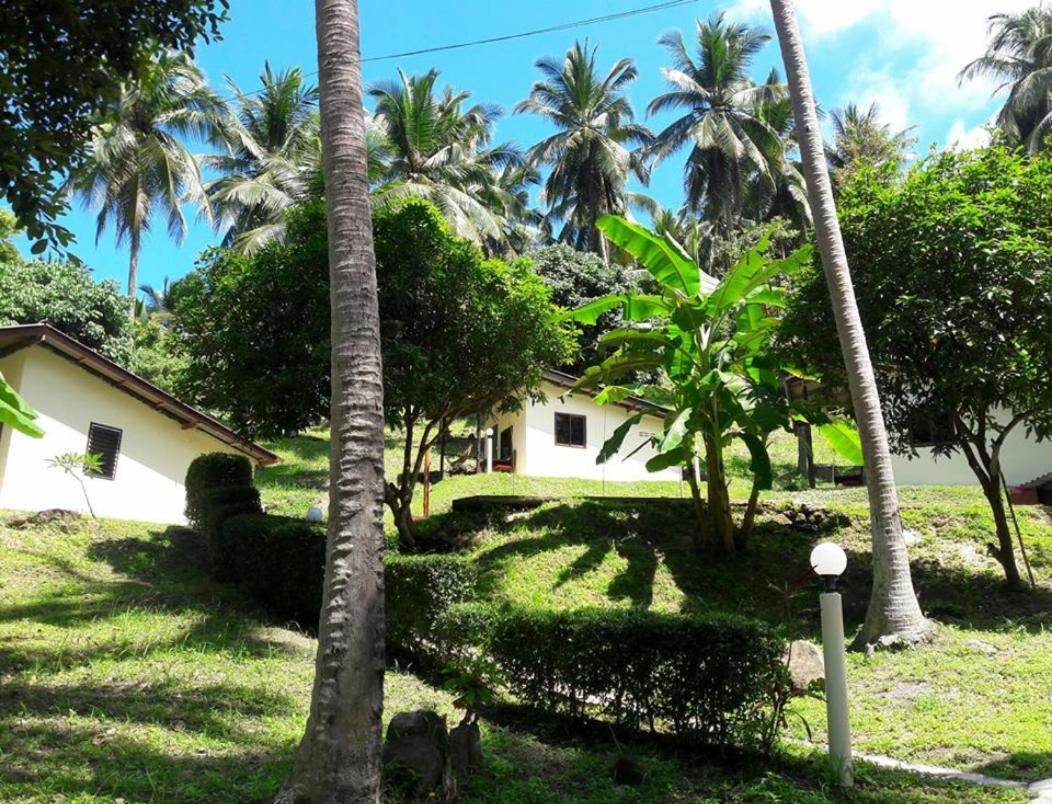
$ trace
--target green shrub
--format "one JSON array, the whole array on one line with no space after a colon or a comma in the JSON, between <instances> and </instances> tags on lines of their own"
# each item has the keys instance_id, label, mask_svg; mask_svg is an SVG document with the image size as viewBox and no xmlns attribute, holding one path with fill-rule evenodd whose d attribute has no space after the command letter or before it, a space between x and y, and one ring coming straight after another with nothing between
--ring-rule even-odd
<instances>
[{"instance_id":1,"label":"green shrub","mask_svg":"<svg viewBox=\"0 0 1052 804\"><path fill-rule=\"evenodd\" d=\"M198 532L204 540L208 561L213 577L221 580L234 579L232 557L222 545L221 530L224 522L231 517L250 514L262 514L259 491L252 486L222 486L207 490L203 496L203 504Z\"/></svg>"},{"instance_id":2,"label":"green shrub","mask_svg":"<svg viewBox=\"0 0 1052 804\"><path fill-rule=\"evenodd\" d=\"M234 486L238 487L251 486L253 473L251 462L243 455L217 452L202 455L192 461L188 468L185 480L186 503L185 514L190 526L200 532L205 512L205 496L208 491L222 487Z\"/></svg>"},{"instance_id":3,"label":"green shrub","mask_svg":"<svg viewBox=\"0 0 1052 804\"><path fill-rule=\"evenodd\" d=\"M598 706L617 721L633 727L663 728L690 740L720 746L769 746L772 719L780 718L776 697L784 687L783 643L765 625L737 619L719 619L631 610L589 609L573 611L500 612L493 617L485 650L501 668L513 692L524 702L545 710L579 716Z\"/></svg>"},{"instance_id":4,"label":"green shrub","mask_svg":"<svg viewBox=\"0 0 1052 804\"><path fill-rule=\"evenodd\" d=\"M451 554L408 555L392 553L385 556L385 576L387 643L394 650L422 656L438 654L440 639L437 629L442 613L450 606L465 600L473 593L477 578L475 566L464 557Z\"/></svg>"}]
</instances>

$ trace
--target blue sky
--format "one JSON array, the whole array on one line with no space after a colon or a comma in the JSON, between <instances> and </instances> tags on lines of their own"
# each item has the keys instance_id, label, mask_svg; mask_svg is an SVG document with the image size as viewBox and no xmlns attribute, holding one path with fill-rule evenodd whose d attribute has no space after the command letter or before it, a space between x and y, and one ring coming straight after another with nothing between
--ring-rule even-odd
<instances>
[{"instance_id":1,"label":"blue sky","mask_svg":"<svg viewBox=\"0 0 1052 804\"><path fill-rule=\"evenodd\" d=\"M878 101L888 121L897 127L916 126L918 150L981 141L982 128L999 106L987 84L957 87L956 72L983 49L987 16L1027 6L1026 0L797 0L817 97L825 108L837 108L852 100L862 105ZM366 82L393 76L397 66L411 73L437 67L444 81L471 91L475 100L496 103L508 110L527 94L536 74L533 63L539 56L561 54L577 37L599 46L598 64L605 70L617 59L628 55L636 61L640 76L628 91L640 119L648 100L664 89L659 69L669 63L656 40L663 31L678 27L688 33L696 20L723 8L731 17L771 29L768 0L699 1L688 5L574 30L551 33L504 43L363 65ZM437 3L430 0L360 0L364 58L528 30L653 4L656 0L540 0L514 5L483 0ZM317 70L312 0L231 0L230 21L224 26L222 41L199 47L196 57L212 83L222 89L227 74L244 90L255 89L265 59L276 69L299 65L308 73ZM162 220L145 238L140 263L140 282L157 284L190 271L199 252L220 239L206 224L193 222L193 210L186 211L191 228L181 246L168 239ZM73 250L100 277L126 281L127 249L114 244L111 230L95 243L94 215L76 206L63 220L78 238ZM673 158L657 169L648 191L668 207L679 206L682 160ZM528 146L549 132L541 121L525 116L508 116L499 123L497 138ZM772 41L756 61L754 78L762 80L772 66L781 66L776 42ZM668 116L646 121L656 131L672 118Z\"/></svg>"}]
</instances>

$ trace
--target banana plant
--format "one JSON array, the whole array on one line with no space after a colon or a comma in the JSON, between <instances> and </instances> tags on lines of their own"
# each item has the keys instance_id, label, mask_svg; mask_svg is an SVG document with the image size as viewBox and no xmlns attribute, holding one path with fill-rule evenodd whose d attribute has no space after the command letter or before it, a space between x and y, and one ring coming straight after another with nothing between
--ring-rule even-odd
<instances>
[{"instance_id":1,"label":"banana plant","mask_svg":"<svg viewBox=\"0 0 1052 804\"><path fill-rule=\"evenodd\" d=\"M37 413L24 401L0 373L0 425L5 425L36 438L42 437L45 433L36 423Z\"/></svg>"},{"instance_id":2,"label":"banana plant","mask_svg":"<svg viewBox=\"0 0 1052 804\"><path fill-rule=\"evenodd\" d=\"M771 281L794 273L811 259L811 246L804 246L783 259L768 259L768 239L759 241L720 280L706 274L673 239L616 216L603 216L597 224L608 240L634 257L653 277L661 291L655 295L619 294L602 297L561 315L580 324L593 324L604 312L620 308L626 326L605 334L600 343L610 354L583 374L574 388L597 389L598 404L616 403L635 395L668 407L662 431L650 440L657 454L646 465L651 472L677 466L686 467L697 523L696 542L732 549L746 544L760 491L772 487L771 464L766 445L773 431L791 428L794 418L805 418L843 433L843 426L816 410L794 409L783 388L785 371L772 356L771 342L778 323L777 311L785 305L785 292ZM747 446L754 483L743 527L736 538L723 453L735 438ZM601 463L616 455L628 433L643 417L638 413L615 430L596 459ZM706 494L702 500L700 467L703 463Z\"/></svg>"}]
</instances>

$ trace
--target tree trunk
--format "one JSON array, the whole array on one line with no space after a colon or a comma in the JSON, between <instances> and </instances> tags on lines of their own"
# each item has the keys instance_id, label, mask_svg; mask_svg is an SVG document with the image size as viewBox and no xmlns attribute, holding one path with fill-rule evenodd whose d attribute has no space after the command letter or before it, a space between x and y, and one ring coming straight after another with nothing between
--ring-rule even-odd
<instances>
[{"instance_id":1,"label":"tree trunk","mask_svg":"<svg viewBox=\"0 0 1052 804\"><path fill-rule=\"evenodd\" d=\"M1007 585L1015 591L1023 587L1015 558L1012 532L1009 524L1000 482L999 468L986 467L990 482L982 482L983 490L991 509L996 527L998 545L988 544L988 551L1002 566L1005 573Z\"/></svg>"},{"instance_id":2,"label":"tree trunk","mask_svg":"<svg viewBox=\"0 0 1052 804\"><path fill-rule=\"evenodd\" d=\"M873 587L865 622L855 644L869 644L883 638L902 638L912 642L928 637L933 627L923 615L914 592L902 529L889 449L876 384L859 315L832 194L805 55L791 0L770 0L786 70L817 237L849 383L849 389L860 434L868 484L873 560Z\"/></svg>"},{"instance_id":3,"label":"tree trunk","mask_svg":"<svg viewBox=\"0 0 1052 804\"><path fill-rule=\"evenodd\" d=\"M704 442L705 448L707 483L707 496L708 510L716 540L725 550L733 550L735 546L733 518L731 513L729 496L721 452L714 440L706 438Z\"/></svg>"},{"instance_id":4,"label":"tree trunk","mask_svg":"<svg viewBox=\"0 0 1052 804\"><path fill-rule=\"evenodd\" d=\"M691 491L692 505L695 517L694 543L696 547L701 548L706 544L708 532L706 508L701 496L700 488L694 462L692 461L689 468L688 483Z\"/></svg>"},{"instance_id":5,"label":"tree trunk","mask_svg":"<svg viewBox=\"0 0 1052 804\"><path fill-rule=\"evenodd\" d=\"M331 486L325 576L314 685L306 730L289 780L277 798L281 802L379 802L381 768L381 723L384 662L384 600L382 555L383 467L383 392L375 266L368 194L357 10L357 0L316 0L321 126L327 208L332 317Z\"/></svg>"},{"instance_id":6,"label":"tree trunk","mask_svg":"<svg viewBox=\"0 0 1052 804\"><path fill-rule=\"evenodd\" d=\"M407 552L414 552L416 548L416 539L411 510L412 497L415 484L409 485L405 491L401 490L394 484L386 483L385 500L392 513L399 537L399 547Z\"/></svg>"},{"instance_id":7,"label":"tree trunk","mask_svg":"<svg viewBox=\"0 0 1052 804\"><path fill-rule=\"evenodd\" d=\"M134 319L136 310L136 300L138 280L138 265L141 246L141 231L134 221L130 233L129 240L130 252L128 277L129 311L130 318Z\"/></svg>"},{"instance_id":8,"label":"tree trunk","mask_svg":"<svg viewBox=\"0 0 1052 804\"><path fill-rule=\"evenodd\" d=\"M754 527L755 519L760 491L758 479L754 478L753 484L741 527L735 539L735 543L738 550L743 551L748 550L750 544L751 534Z\"/></svg>"}]
</instances>

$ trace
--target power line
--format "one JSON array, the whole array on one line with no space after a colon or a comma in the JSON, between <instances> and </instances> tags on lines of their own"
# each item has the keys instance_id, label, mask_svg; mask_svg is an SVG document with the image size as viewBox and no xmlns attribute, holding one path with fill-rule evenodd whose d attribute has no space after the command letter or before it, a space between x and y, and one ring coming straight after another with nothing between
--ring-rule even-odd
<instances>
[{"instance_id":1,"label":"power line","mask_svg":"<svg viewBox=\"0 0 1052 804\"><path fill-rule=\"evenodd\" d=\"M699 0L668 0L660 3L619 12L567 22L543 28L468 41L402 52L362 58L360 63L369 63L434 53L463 49L478 46L503 42L608 22L694 4ZM263 88L222 99L230 102L238 97L245 97L264 93ZM304 78L318 76L318 69L304 74Z\"/></svg>"}]
</instances>

